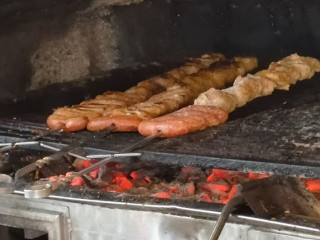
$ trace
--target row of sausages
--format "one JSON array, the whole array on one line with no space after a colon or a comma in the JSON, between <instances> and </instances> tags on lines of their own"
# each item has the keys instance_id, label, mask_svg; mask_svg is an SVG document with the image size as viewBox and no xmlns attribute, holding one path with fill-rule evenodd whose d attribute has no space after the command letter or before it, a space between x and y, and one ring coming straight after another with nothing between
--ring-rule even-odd
<instances>
[{"instance_id":1,"label":"row of sausages","mask_svg":"<svg viewBox=\"0 0 320 240\"><path fill-rule=\"evenodd\" d=\"M114 107L112 111L106 114L92 117L91 119L86 116L79 116L87 118L86 126L88 130L98 131L114 125L117 131L134 131L138 130L142 135L147 136L155 134L161 130L163 137L172 137L182 135L190 132L204 129L211 126L215 126L223 123L227 120L228 114L237 108L258 97L269 95L276 89L283 89L288 90L290 85L294 84L298 81L307 79L312 77L315 72L320 72L320 63L317 59L309 57L302 57L296 54L293 54L277 62L271 63L268 69L260 71L253 75L249 74L244 77L241 76L257 67L257 59L250 57L237 57L227 60L223 56L218 54L214 61L210 62L207 66L180 77L178 81L172 81L170 77L167 86L162 85L163 91L154 94L144 101L139 101L126 107ZM150 85L157 77L144 81ZM233 83L231 87L225 88L225 86ZM166 77L162 77L162 81L165 82ZM65 123L66 130L70 130ZM216 56L213 54L205 56ZM54 116L59 109L52 115ZM76 118L73 119L77 122Z\"/></svg>"}]
</instances>

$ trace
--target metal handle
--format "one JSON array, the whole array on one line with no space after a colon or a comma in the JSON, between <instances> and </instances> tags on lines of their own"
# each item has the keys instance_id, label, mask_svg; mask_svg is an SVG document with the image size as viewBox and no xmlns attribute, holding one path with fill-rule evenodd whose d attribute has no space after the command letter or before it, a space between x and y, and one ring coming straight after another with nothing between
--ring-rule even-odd
<instances>
[{"instance_id":1,"label":"metal handle","mask_svg":"<svg viewBox=\"0 0 320 240\"><path fill-rule=\"evenodd\" d=\"M115 158L120 157L129 157L140 156L143 154L139 153L135 153L131 152L133 153L123 153L107 154L96 154L88 155L84 158L87 159L95 159L104 158L117 157Z\"/></svg>"},{"instance_id":2,"label":"metal handle","mask_svg":"<svg viewBox=\"0 0 320 240\"><path fill-rule=\"evenodd\" d=\"M134 156L139 154L140 156L140 153L129 153L133 150L160 136L162 135L162 132L158 132L158 133L142 139L142 140L135 143L134 144L127 147L121 151L116 154L111 154L110 157L105 158L94 164L78 172L73 173L68 176L64 178L60 179L56 182L57 186L55 189L49 189L52 191L49 195L46 195L47 192L43 185L41 190L44 192L44 197L48 197L51 193L58 188L60 184L71 181L74 177L81 176L109 162L113 161L118 157ZM33 189L27 189L28 191L26 192L33 191ZM35 196L31 194L28 195L31 197ZM39 199L41 196L39 193L39 198L38 195L36 195ZM65 149L63 149L59 151L63 151Z\"/></svg>"},{"instance_id":3,"label":"metal handle","mask_svg":"<svg viewBox=\"0 0 320 240\"><path fill-rule=\"evenodd\" d=\"M46 183L44 184L34 184L30 185L26 188L24 190L24 194L25 198L43 198L47 197L52 194L53 190L53 187L51 183Z\"/></svg>"},{"instance_id":4,"label":"metal handle","mask_svg":"<svg viewBox=\"0 0 320 240\"><path fill-rule=\"evenodd\" d=\"M156 138L161 136L163 134L162 131L158 131L158 132L154 134L144 138L141 140L125 148L121 151L118 153L125 153L130 152L142 146ZM102 166L106 164L115 160L115 159L114 155L113 157L105 158L101 160L97 163L89 167L91 171L92 170L96 168L100 166L98 179L99 178L100 179L105 173L105 167L101 167ZM83 169L84 172L81 172L80 170L79 174L84 174L90 170Z\"/></svg>"},{"instance_id":5,"label":"metal handle","mask_svg":"<svg viewBox=\"0 0 320 240\"><path fill-rule=\"evenodd\" d=\"M67 182L72 181L73 178L77 176L81 176L90 171L89 167L81 171L74 173L71 174L63 178L62 178L55 182L38 183L32 184L29 185L25 188L24 193L25 198L43 198L47 197L53 193L61 184L65 184ZM121 153L116 154L110 154L111 158L113 159L117 157L139 156L142 154L140 153ZM31 166L28 165L26 170L23 170L22 174L23 173L27 171L31 170ZM20 169L16 174L20 176L19 173ZM36 167L35 163L33 163L33 167Z\"/></svg>"},{"instance_id":6,"label":"metal handle","mask_svg":"<svg viewBox=\"0 0 320 240\"><path fill-rule=\"evenodd\" d=\"M217 240L219 237L227 220L228 220L229 216L235 207L245 202L243 195L241 193L237 193L223 208L222 212L217 221L213 231L209 239L210 240Z\"/></svg>"},{"instance_id":7,"label":"metal handle","mask_svg":"<svg viewBox=\"0 0 320 240\"><path fill-rule=\"evenodd\" d=\"M14 192L14 190L13 179L8 175L4 174L0 174L0 195L10 194Z\"/></svg>"},{"instance_id":8,"label":"metal handle","mask_svg":"<svg viewBox=\"0 0 320 240\"><path fill-rule=\"evenodd\" d=\"M29 145L37 144L39 143L35 141L37 140L51 134L52 133L57 132L63 130L61 129L54 130L48 129L46 129L46 130L37 135L32 137L27 140L17 141L19 142L14 142L10 143L4 147L0 149L0 153L9 151L10 150L20 145L20 146Z\"/></svg>"}]
</instances>

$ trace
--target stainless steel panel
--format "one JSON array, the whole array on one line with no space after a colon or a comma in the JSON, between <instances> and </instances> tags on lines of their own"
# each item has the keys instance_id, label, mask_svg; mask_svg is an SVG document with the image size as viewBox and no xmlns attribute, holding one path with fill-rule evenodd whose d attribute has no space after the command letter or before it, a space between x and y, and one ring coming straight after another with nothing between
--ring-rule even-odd
<instances>
[{"instance_id":1,"label":"stainless steel panel","mask_svg":"<svg viewBox=\"0 0 320 240\"><path fill-rule=\"evenodd\" d=\"M64 199L36 199L30 200L17 195L0 196L1 216L4 204L10 207L23 209L26 215L30 216L29 210L33 212L35 207L38 213L42 211L45 217L50 212L60 213L60 216L64 216L64 220L60 230L65 234L71 230L71 239L76 240L86 240L90 239L101 240L122 240L126 239L149 240L176 240L180 239L201 240L206 240L208 239L219 213L215 211L203 210L173 206L139 204L142 206L120 202L95 201L83 199L82 202L74 202L75 199L70 198ZM274 239L280 240L299 239L320 239L320 233L319 229L272 221L243 216L231 216L222 233L220 240L245 239L252 240L261 239L265 240ZM1 224L6 221L0 217ZM69 227L67 216L69 216L70 222ZM59 237L50 239L64 239ZM11 214L16 212L11 209ZM37 215L39 219L41 215Z\"/></svg>"}]
</instances>

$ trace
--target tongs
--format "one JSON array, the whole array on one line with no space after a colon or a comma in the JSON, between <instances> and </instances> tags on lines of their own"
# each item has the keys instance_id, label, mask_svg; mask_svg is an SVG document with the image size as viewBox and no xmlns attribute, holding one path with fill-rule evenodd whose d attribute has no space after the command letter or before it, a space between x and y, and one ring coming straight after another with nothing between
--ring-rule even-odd
<instances>
[{"instance_id":1,"label":"tongs","mask_svg":"<svg viewBox=\"0 0 320 240\"><path fill-rule=\"evenodd\" d=\"M56 130L46 129L46 130L37 135L30 138L26 140L18 141L9 143L1 144L4 147L0 148L0 153L8 152L9 151L14 148L18 146L21 146L32 145L36 143L35 141L36 141L55 132L59 132L61 129Z\"/></svg>"},{"instance_id":2,"label":"tongs","mask_svg":"<svg viewBox=\"0 0 320 240\"><path fill-rule=\"evenodd\" d=\"M55 153L40 159L39 159L32 163L20 169L15 173L14 180L8 181L7 179L11 178L9 175L3 176L2 179L0 177L0 195L1 193L2 192L7 194L13 192L16 184L20 178L29 173L37 169L42 167L52 161L59 159L65 155L76 149L81 148L87 144L91 139L92 141L92 136L88 136L90 137L85 137L81 140L77 140L65 147L61 149L60 149ZM104 137L105 136L109 134L111 130L106 130L101 132L102 133ZM13 148L18 145L16 144L11 144L10 147ZM36 143L41 145L41 143L39 142L34 142ZM48 132L44 133L48 135ZM4 175L6 174L1 174Z\"/></svg>"},{"instance_id":3,"label":"tongs","mask_svg":"<svg viewBox=\"0 0 320 240\"><path fill-rule=\"evenodd\" d=\"M88 167L78 172L74 172L67 176L63 178L61 178L55 182L48 182L48 181L29 184L24 190L24 194L25 198L44 198L50 196L54 191L58 189L60 185L64 185L69 182L75 177L79 177L84 175L92 171L92 169ZM128 157L139 156L142 154L140 153L131 152L129 153L125 153L105 154L109 159L113 159L121 157ZM82 158L84 159L88 159L90 158L84 157Z\"/></svg>"},{"instance_id":4,"label":"tongs","mask_svg":"<svg viewBox=\"0 0 320 240\"><path fill-rule=\"evenodd\" d=\"M14 178L13 180L9 175L3 174L2 173L2 178L0 178L0 196L2 192L2 194L6 194L13 193L15 186L19 179L20 178L33 171L37 169L42 167L52 161L59 159L65 155L66 154L78 148L83 146L85 144L82 142L77 142L79 143L72 144L58 151L58 152L40 159L39 159L32 163L18 170L15 174ZM11 182L7 179L11 178Z\"/></svg>"},{"instance_id":5,"label":"tongs","mask_svg":"<svg viewBox=\"0 0 320 240\"><path fill-rule=\"evenodd\" d=\"M308 191L297 178L273 175L267 178L255 180L238 185L238 192L224 207L212 233L209 239L214 240L218 239L230 214L238 205L247 203L256 216L263 218L279 217L285 215L306 217L316 219L320 219L320 204L313 194Z\"/></svg>"},{"instance_id":6,"label":"tongs","mask_svg":"<svg viewBox=\"0 0 320 240\"><path fill-rule=\"evenodd\" d=\"M161 132L150 136L142 139L142 140L135 143L127 147L115 154L110 154L110 156L107 156L96 163L78 172L74 172L69 175L54 182L38 183L30 185L24 190L25 196L27 198L42 198L47 197L50 195L62 185L72 181L76 177L80 177L88 173L97 168L99 168L104 165L115 160L118 157L138 156L142 154L130 152L133 150L160 136L163 133ZM98 157L102 157L99 154ZM100 176L100 171L99 174Z\"/></svg>"}]
</instances>

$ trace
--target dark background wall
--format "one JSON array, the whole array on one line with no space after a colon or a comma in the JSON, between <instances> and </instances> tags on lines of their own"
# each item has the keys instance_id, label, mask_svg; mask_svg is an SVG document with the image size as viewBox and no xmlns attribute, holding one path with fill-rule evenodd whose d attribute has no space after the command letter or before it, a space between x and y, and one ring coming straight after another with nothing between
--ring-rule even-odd
<instances>
[{"instance_id":1,"label":"dark background wall","mask_svg":"<svg viewBox=\"0 0 320 240\"><path fill-rule=\"evenodd\" d=\"M171 1L147 0L142 2L97 0L85 1L78 0L66 1L43 0L17 1L0 0L0 99L8 99L15 100L23 98L30 89L38 89L49 85L108 75L111 70L129 68L140 63L161 62L182 62L186 57L195 56L208 52L220 52L230 55L253 55L259 58L261 67L267 66L271 62L294 52L320 58L320 2L316 0L292 0L288 1L266 0L178 0ZM115 89L126 85L119 80L115 84Z\"/></svg>"},{"instance_id":2,"label":"dark background wall","mask_svg":"<svg viewBox=\"0 0 320 240\"><path fill-rule=\"evenodd\" d=\"M117 7L113 8L114 18L120 31L121 52L123 57L129 57L143 61L151 61L155 59L166 59L200 54L205 52L218 51L231 55L238 54L246 54L255 55L267 62L294 52L311 56L320 57L320 48L319 44L320 36L320 2L311 0L292 0L288 1L266 0L195 0L193 1L146 1L141 4L129 6L125 8Z\"/></svg>"}]
</instances>

